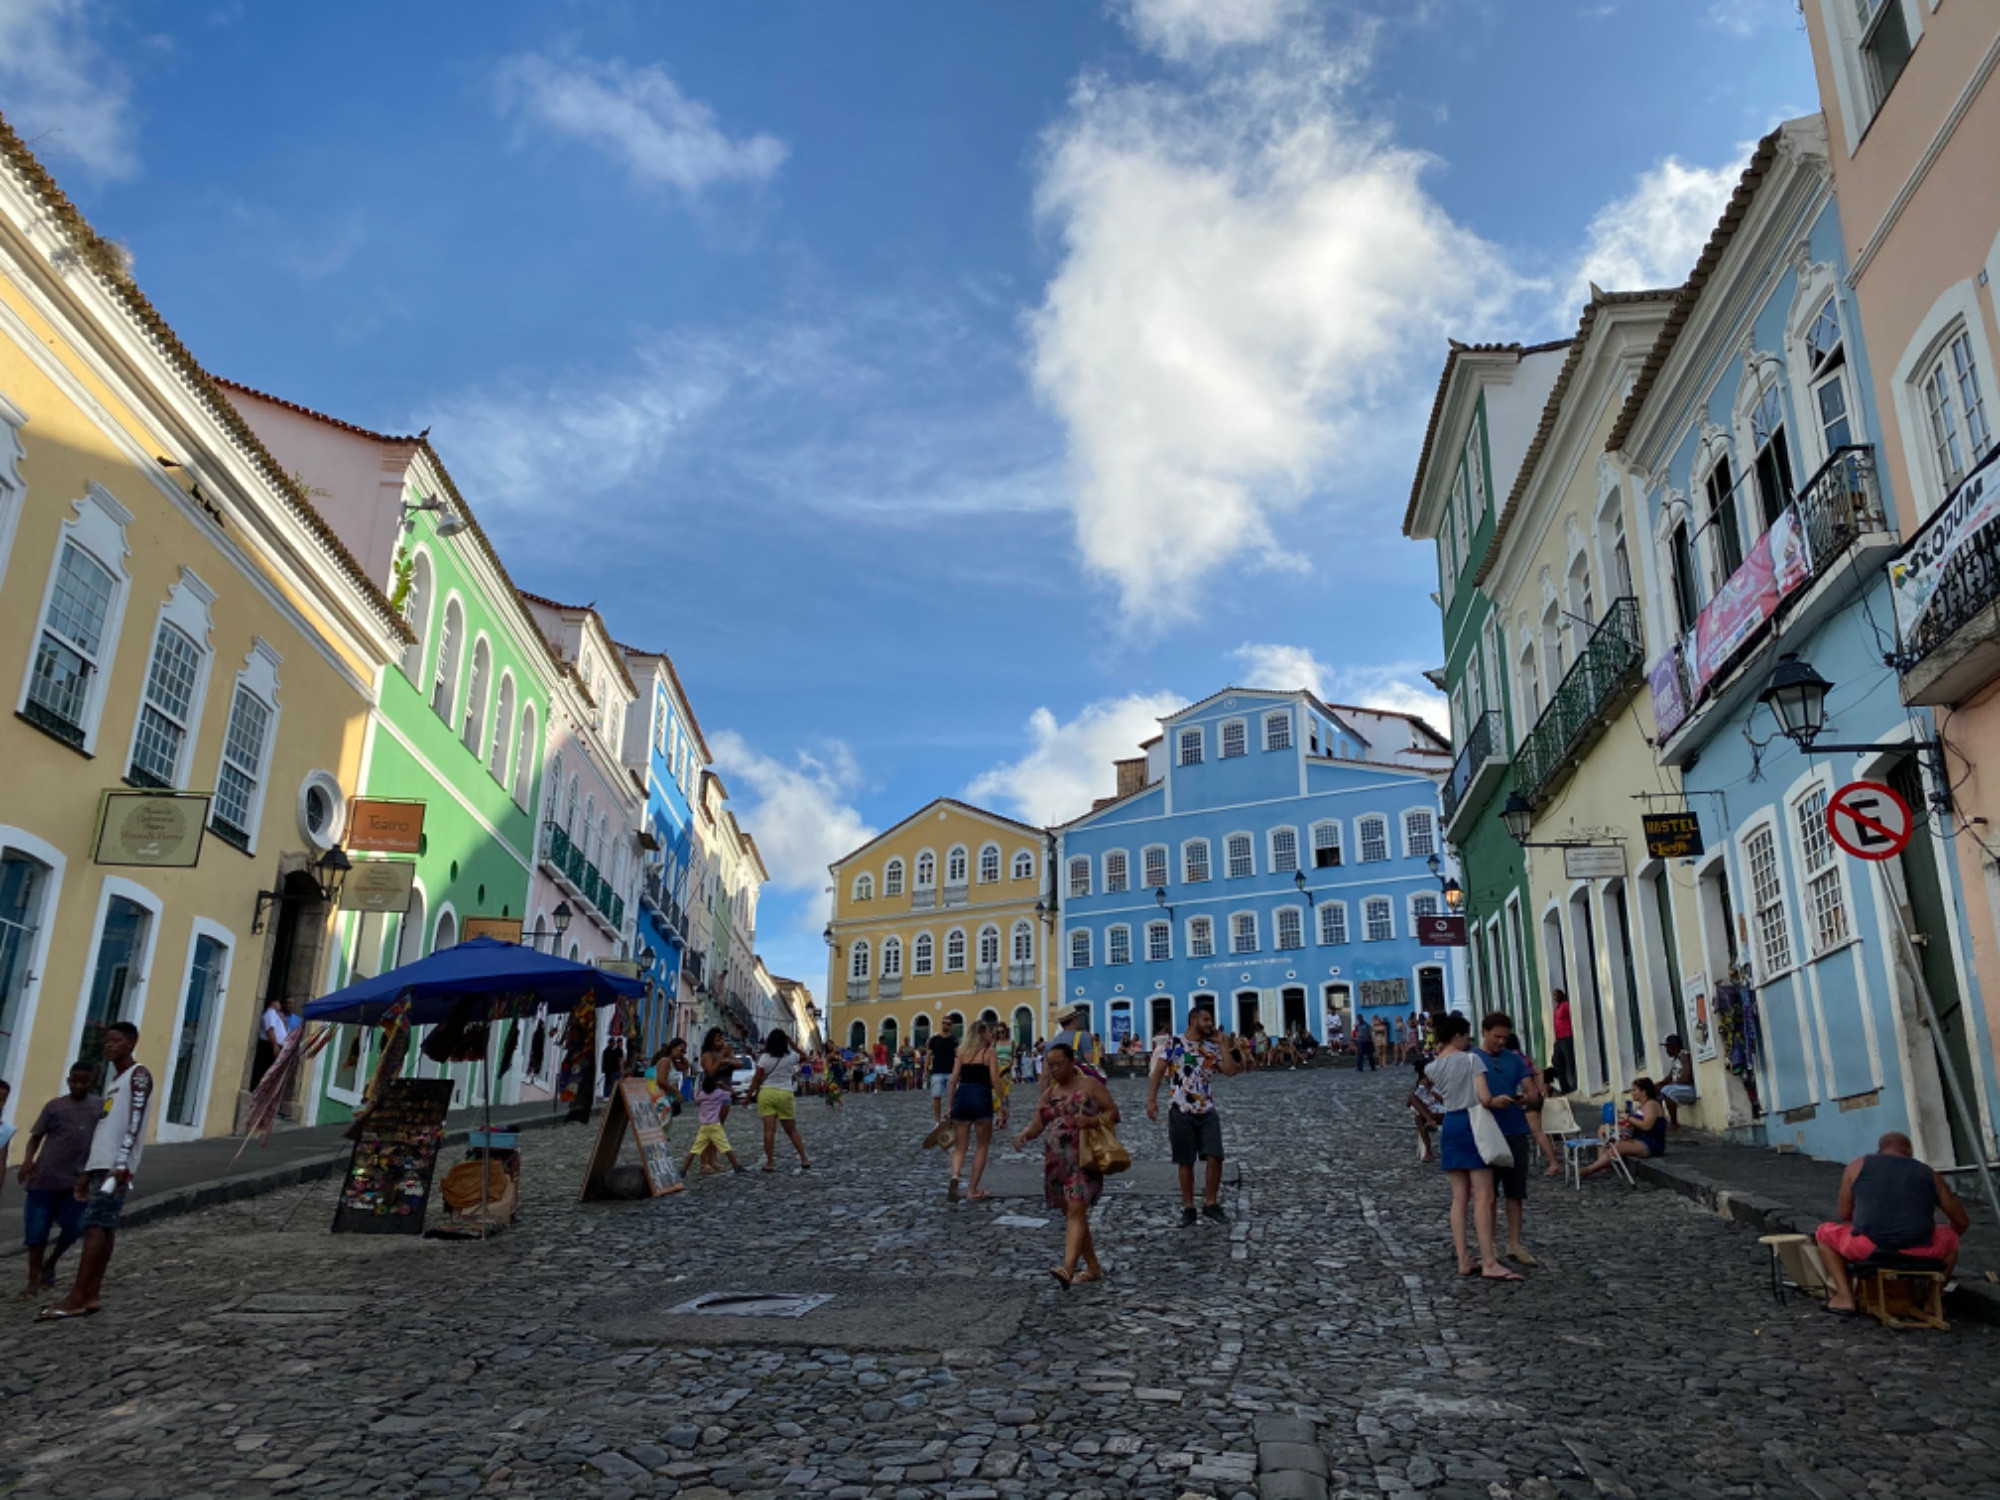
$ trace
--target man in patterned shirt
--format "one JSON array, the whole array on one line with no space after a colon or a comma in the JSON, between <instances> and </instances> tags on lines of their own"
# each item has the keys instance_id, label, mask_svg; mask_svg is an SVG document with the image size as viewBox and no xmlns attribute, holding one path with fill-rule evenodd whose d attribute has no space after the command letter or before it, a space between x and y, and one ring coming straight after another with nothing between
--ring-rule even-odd
<instances>
[{"instance_id":1,"label":"man in patterned shirt","mask_svg":"<svg viewBox=\"0 0 2000 1500\"><path fill-rule=\"evenodd\" d=\"M130 1022L116 1021L105 1029L102 1054L111 1071L85 1169L75 1188L76 1199L84 1205L81 1220L84 1234L79 1268L65 1301L40 1311L37 1321L58 1321L98 1313L102 1283L112 1255L115 1233L130 1183L140 1163L153 1082L149 1071L132 1059L139 1032Z\"/></svg>"},{"instance_id":2,"label":"man in patterned shirt","mask_svg":"<svg viewBox=\"0 0 2000 1500\"><path fill-rule=\"evenodd\" d=\"M1162 1080L1171 1076L1168 1131L1171 1157L1177 1168L1183 1206L1182 1227L1192 1226L1199 1222L1193 1201L1194 1165L1198 1156L1206 1161L1203 1216L1219 1224L1227 1221L1218 1201L1224 1157L1219 1119L1212 1098L1212 1076L1217 1070L1229 1077L1241 1071L1242 1060L1235 1037L1224 1036L1219 1047L1214 1039L1219 1032L1212 1010L1199 1005L1191 1010L1186 1034L1161 1038L1153 1057L1146 1110L1148 1120L1158 1121L1158 1095Z\"/></svg>"}]
</instances>

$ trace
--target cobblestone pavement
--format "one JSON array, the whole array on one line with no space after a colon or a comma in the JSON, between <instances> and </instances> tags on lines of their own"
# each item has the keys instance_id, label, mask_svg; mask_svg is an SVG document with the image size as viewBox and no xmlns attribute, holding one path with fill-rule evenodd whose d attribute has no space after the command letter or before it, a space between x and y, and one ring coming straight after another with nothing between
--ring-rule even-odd
<instances>
[{"instance_id":1,"label":"cobblestone pavement","mask_svg":"<svg viewBox=\"0 0 2000 1500\"><path fill-rule=\"evenodd\" d=\"M1311 1495L1316 1441L1333 1494L1448 1497L1661 1496L2000 1496L2000 1336L1980 1326L1898 1334L1770 1299L1755 1238L1664 1192L1535 1181L1528 1240L1545 1262L1522 1287L1458 1280L1444 1238L1445 1187L1400 1122L1405 1073L1263 1074L1220 1084L1226 1138L1243 1178L1225 1197L1234 1223L1182 1231L1172 1199L1141 1192L1108 1193L1096 1229L1110 1279L1066 1294L1047 1277L1060 1230L1034 1197L947 1207L940 1158L914 1149L930 1119L920 1096L856 1098L838 1116L810 1101L800 1117L817 1165L811 1173L709 1178L657 1203L576 1204L586 1131L528 1137L521 1227L484 1245L329 1236L332 1185L315 1183L122 1235L102 1317L38 1327L18 1303L0 1313L0 1493L112 1499L214 1495L831 1495L839 1500L1001 1497ZM835 1299L800 1320L671 1317L666 1310L700 1290L817 1290ZM1136 1157L1158 1160L1165 1135L1140 1115L1141 1085L1118 1084ZM1260 1436L1306 1436L1306 1450L1266 1449L1299 1468L1257 1477ZM741 1150L756 1124L740 1110L731 1122Z\"/></svg>"}]
</instances>

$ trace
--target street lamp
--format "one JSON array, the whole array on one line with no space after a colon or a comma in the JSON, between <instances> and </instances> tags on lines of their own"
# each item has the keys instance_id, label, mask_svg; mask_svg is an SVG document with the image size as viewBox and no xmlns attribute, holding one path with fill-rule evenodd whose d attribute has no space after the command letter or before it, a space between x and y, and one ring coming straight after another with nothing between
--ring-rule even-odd
<instances>
[{"instance_id":1,"label":"street lamp","mask_svg":"<svg viewBox=\"0 0 2000 1500\"><path fill-rule=\"evenodd\" d=\"M351 861L341 845L335 844L323 852L305 871L311 878L321 900L328 905L336 904L345 878L352 868ZM251 931L254 935L262 932L266 910L273 905L281 905L306 898L280 888L276 890L258 892Z\"/></svg>"},{"instance_id":2,"label":"street lamp","mask_svg":"<svg viewBox=\"0 0 2000 1500\"><path fill-rule=\"evenodd\" d=\"M1154 893L1157 905L1172 919L1174 915L1174 908L1167 902L1167 894L1165 886L1155 888Z\"/></svg>"},{"instance_id":3,"label":"street lamp","mask_svg":"<svg viewBox=\"0 0 2000 1500\"><path fill-rule=\"evenodd\" d=\"M1315 907L1316 903L1312 892L1308 887L1307 879L1302 869L1294 871L1294 881L1295 887L1307 900L1310 908ZM1433 857L1433 864L1435 864L1435 857Z\"/></svg>"},{"instance_id":4,"label":"street lamp","mask_svg":"<svg viewBox=\"0 0 2000 1500\"><path fill-rule=\"evenodd\" d=\"M1508 797L1502 812L1502 820L1509 835L1525 848L1532 828L1534 810L1531 802L1521 792L1512 792Z\"/></svg>"},{"instance_id":5,"label":"street lamp","mask_svg":"<svg viewBox=\"0 0 2000 1500\"><path fill-rule=\"evenodd\" d=\"M1451 913L1458 914L1463 910L1465 903L1465 894L1460 884L1454 877L1445 881L1443 887L1443 898L1446 906Z\"/></svg>"},{"instance_id":6,"label":"street lamp","mask_svg":"<svg viewBox=\"0 0 2000 1500\"><path fill-rule=\"evenodd\" d=\"M421 512L435 513L439 518L435 527L437 537L448 538L466 530L470 523L464 518L454 514L438 500L434 498L417 503L404 502L402 509L402 529L407 532L414 529L414 515Z\"/></svg>"},{"instance_id":7,"label":"street lamp","mask_svg":"<svg viewBox=\"0 0 2000 1500\"><path fill-rule=\"evenodd\" d=\"M1867 743L1818 743L1818 737L1825 727L1825 703L1833 685L1793 652L1783 654L1757 700L1769 708L1781 731L1803 754L1811 751L1878 755L1907 749L1923 759L1932 774L1934 789L1929 798L1932 809L1944 815L1952 808L1950 783L1941 740L1935 737Z\"/></svg>"},{"instance_id":8,"label":"street lamp","mask_svg":"<svg viewBox=\"0 0 2000 1500\"><path fill-rule=\"evenodd\" d=\"M573 914L572 910L566 901L561 901L552 913L555 937L560 941L570 925Z\"/></svg>"}]
</instances>

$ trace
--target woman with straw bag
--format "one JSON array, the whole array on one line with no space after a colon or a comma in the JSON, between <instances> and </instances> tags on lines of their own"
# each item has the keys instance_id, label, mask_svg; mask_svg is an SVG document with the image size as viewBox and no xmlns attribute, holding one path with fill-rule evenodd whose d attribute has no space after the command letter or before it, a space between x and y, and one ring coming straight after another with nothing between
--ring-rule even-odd
<instances>
[{"instance_id":1,"label":"woman with straw bag","mask_svg":"<svg viewBox=\"0 0 2000 1500\"><path fill-rule=\"evenodd\" d=\"M1122 1116L1104 1083L1083 1073L1070 1046L1057 1042L1047 1048L1047 1076L1033 1123L1016 1139L1016 1149L1024 1149L1028 1141L1045 1136L1045 1204L1065 1214L1066 1230L1064 1261L1049 1273L1066 1289L1075 1283L1099 1281L1103 1274L1090 1233L1089 1211L1102 1194L1104 1173L1095 1166L1095 1141L1085 1138L1098 1127L1115 1126Z\"/></svg>"}]
</instances>

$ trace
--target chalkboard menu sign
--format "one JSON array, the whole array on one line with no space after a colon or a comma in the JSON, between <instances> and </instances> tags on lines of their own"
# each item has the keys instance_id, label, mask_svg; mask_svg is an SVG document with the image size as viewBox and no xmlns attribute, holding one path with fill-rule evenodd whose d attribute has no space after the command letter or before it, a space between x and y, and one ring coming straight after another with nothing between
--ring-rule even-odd
<instances>
[{"instance_id":1,"label":"chalkboard menu sign","mask_svg":"<svg viewBox=\"0 0 2000 1500\"><path fill-rule=\"evenodd\" d=\"M667 1113L663 1104L655 1101L647 1082L641 1078L624 1078L612 1094L587 1168L581 1201L591 1201L603 1196L603 1174L616 1163L628 1127L638 1151L650 1194L655 1197L683 1190L684 1186L665 1136Z\"/></svg>"},{"instance_id":2,"label":"chalkboard menu sign","mask_svg":"<svg viewBox=\"0 0 2000 1500\"><path fill-rule=\"evenodd\" d=\"M452 1079L396 1078L389 1082L382 1104L363 1122L335 1212L332 1231L371 1234L421 1234L453 1086Z\"/></svg>"}]
</instances>

